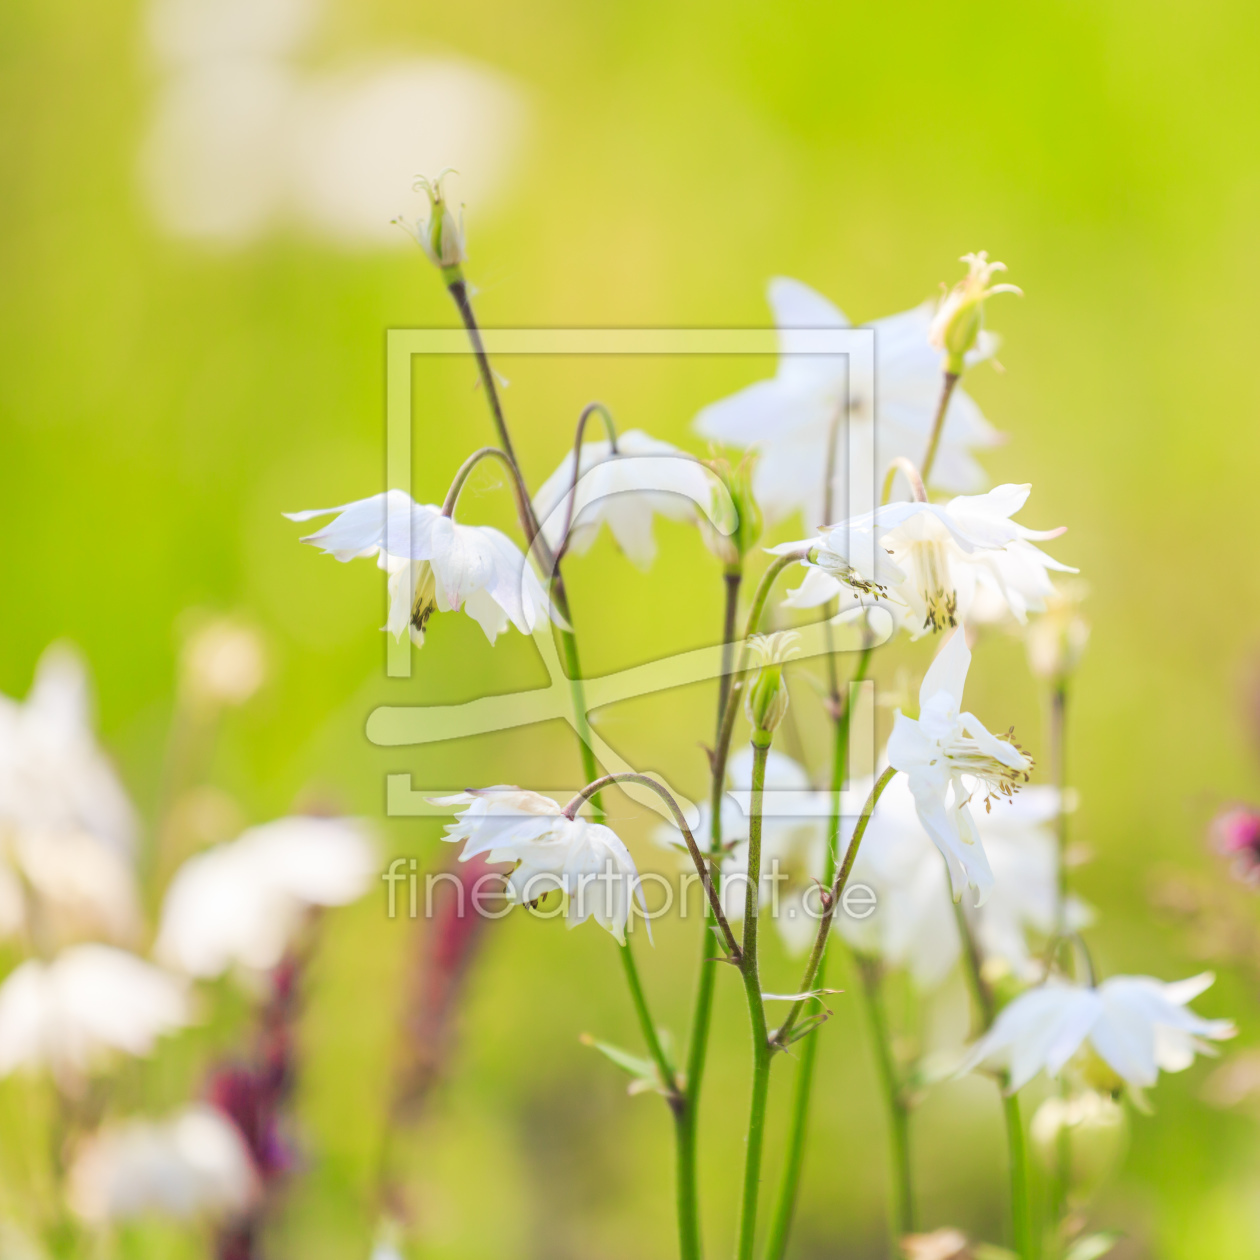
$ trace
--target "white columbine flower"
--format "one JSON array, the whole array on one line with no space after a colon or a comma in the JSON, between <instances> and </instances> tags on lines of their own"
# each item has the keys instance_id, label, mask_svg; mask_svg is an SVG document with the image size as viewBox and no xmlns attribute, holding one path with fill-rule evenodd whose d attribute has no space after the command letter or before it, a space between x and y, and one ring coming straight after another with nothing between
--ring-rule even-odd
<instances>
[{"instance_id":1,"label":"white columbine flower","mask_svg":"<svg viewBox=\"0 0 1260 1260\"><path fill-rule=\"evenodd\" d=\"M138 828L135 813L117 776L96 742L93 730L88 674L80 655L66 645L54 644L41 657L30 694L22 704L0 696L0 835L23 831L88 833L113 847L126 861L132 857Z\"/></svg>"},{"instance_id":2,"label":"white columbine flower","mask_svg":"<svg viewBox=\"0 0 1260 1260\"><path fill-rule=\"evenodd\" d=\"M848 328L849 320L827 299L798 281L778 277L770 282L768 296L779 329L780 357L778 373L704 409L695 421L696 432L714 441L737 447L757 447L761 453L752 488L768 517L782 518L799 508L808 527L829 523L823 520L825 466L835 417L847 400L847 357L792 353L801 345L797 330ZM857 397L851 410L850 455L861 460L863 444L880 469L899 455L918 463L924 456L942 384L940 357L928 340L934 306L928 304L875 322L875 375L879 389L877 406L870 398ZM968 449L994 445L999 439L969 395L955 388L931 476L932 486L957 492L980 490L988 480ZM976 348L967 357L968 365L993 354L997 341L983 332ZM846 503L842 470L832 503Z\"/></svg>"},{"instance_id":3,"label":"white columbine flower","mask_svg":"<svg viewBox=\"0 0 1260 1260\"><path fill-rule=\"evenodd\" d=\"M632 892L646 911L636 866L627 848L611 828L579 818L569 818L557 802L540 794L510 786L499 786L433 799L432 804L465 807L447 828L446 841L465 842L460 861L484 853L490 863L515 863L507 879L509 898L531 904L555 890L568 896L566 919L570 929L591 916L624 946Z\"/></svg>"},{"instance_id":4,"label":"white columbine flower","mask_svg":"<svg viewBox=\"0 0 1260 1260\"><path fill-rule=\"evenodd\" d=\"M941 984L962 954L949 888L932 842L921 824L907 781L898 775L881 794L855 863L849 885L864 884L876 890L875 910L863 921L840 913L833 922L855 949L881 958L893 966L905 966L921 989L932 989ZM1055 838L1048 826L1057 814L1059 795L1053 787L1033 785L999 807L982 813L975 819L994 878L992 893L976 915L976 932L985 960L1002 959L1014 974L1032 980L1041 970L1031 955L1026 935L1031 931L1048 937L1056 929L1058 856ZM1090 922L1089 910L1077 898L1068 899L1068 928L1076 930Z\"/></svg>"},{"instance_id":5,"label":"white columbine flower","mask_svg":"<svg viewBox=\"0 0 1260 1260\"><path fill-rule=\"evenodd\" d=\"M646 569L654 558L653 515L693 522L704 516L724 535L735 527L734 509L724 484L705 464L668 443L635 429L617 436L614 448L608 439L586 442L581 447L580 474L576 495L570 495L575 468L572 450L534 497L533 504L545 538L554 552L560 550L572 500L572 523L569 530L569 549L582 553L592 544L602 524L607 523L619 548L635 565Z\"/></svg>"},{"instance_id":6,"label":"white columbine flower","mask_svg":"<svg viewBox=\"0 0 1260 1260\"><path fill-rule=\"evenodd\" d=\"M942 646L925 676L920 691L920 717L915 721L897 710L887 752L890 765L906 773L921 823L946 858L955 899L969 883L977 892L977 904L983 903L993 885L993 876L968 802L979 791L987 809L995 798L1009 798L1028 778L1033 763L1011 740L994 737L974 715L961 710L964 685L972 657L961 625Z\"/></svg>"},{"instance_id":7,"label":"white columbine flower","mask_svg":"<svg viewBox=\"0 0 1260 1260\"><path fill-rule=\"evenodd\" d=\"M876 593L901 609L905 625L919 633L942 630L966 619L979 593L1006 607L1021 624L1030 611L1042 611L1055 592L1047 570L1076 572L1043 553L1031 540L1057 537L1064 530L1034 531L1011 520L1027 500L1031 486L1007 484L979 496L960 496L943 505L920 502L894 502L826 529L818 540L783 544L771 550L779 554L809 547L812 582L792 592L788 602L797 607L818 605L851 589L879 587ZM860 558L873 552L874 566Z\"/></svg>"},{"instance_id":8,"label":"white columbine flower","mask_svg":"<svg viewBox=\"0 0 1260 1260\"><path fill-rule=\"evenodd\" d=\"M1213 1053L1201 1039L1222 1040L1236 1035L1231 1021L1203 1019L1187 1008L1187 1004L1212 984L1213 975L1206 973L1170 985L1149 977L1113 976L1094 988L1052 982L1024 993L1003 1009L990 1031L977 1042L959 1070L965 1072L983 1064L1003 1067L1010 1071L1009 1089L1016 1092L1043 1070L1055 1077L1085 1044L1117 1079L1108 1082L1117 1089L1122 1082L1139 1089L1154 1085L1161 1069L1172 1073L1189 1067L1196 1053ZM1100 1064L1086 1064L1087 1075L1099 1075Z\"/></svg>"},{"instance_id":9,"label":"white columbine flower","mask_svg":"<svg viewBox=\"0 0 1260 1260\"><path fill-rule=\"evenodd\" d=\"M164 900L156 953L166 963L198 978L217 976L234 963L259 972L277 966L309 907L346 905L368 889L377 868L375 848L360 825L352 820L294 816L249 829L236 840L207 849L186 860L173 878Z\"/></svg>"},{"instance_id":10,"label":"white columbine flower","mask_svg":"<svg viewBox=\"0 0 1260 1260\"><path fill-rule=\"evenodd\" d=\"M415 504L403 491L393 490L338 507L284 514L297 522L335 513L337 518L315 533L302 538L344 562L360 557L377 557L378 566L389 574L389 609L386 628L398 639L408 628L413 642L421 647L427 623L433 612L463 610L476 620L492 643L512 623L522 634L531 634L538 621L548 615L550 605L540 582L517 545L494 527L459 524L435 506Z\"/></svg>"},{"instance_id":11,"label":"white columbine flower","mask_svg":"<svg viewBox=\"0 0 1260 1260\"><path fill-rule=\"evenodd\" d=\"M211 1106L194 1103L162 1122L134 1119L105 1126L79 1145L68 1178L68 1201L78 1217L95 1226L154 1213L182 1219L233 1216L246 1212L258 1198L258 1177L243 1137L230 1119Z\"/></svg>"},{"instance_id":12,"label":"white columbine flower","mask_svg":"<svg viewBox=\"0 0 1260 1260\"><path fill-rule=\"evenodd\" d=\"M84 944L67 949L49 964L34 958L19 965L0 986L0 1077L20 1067L34 1068L47 1067L63 1083L78 1081L111 1049L138 1056L149 1054L158 1036L190 1023L190 1009L183 981L129 953L102 944Z\"/></svg>"}]
</instances>

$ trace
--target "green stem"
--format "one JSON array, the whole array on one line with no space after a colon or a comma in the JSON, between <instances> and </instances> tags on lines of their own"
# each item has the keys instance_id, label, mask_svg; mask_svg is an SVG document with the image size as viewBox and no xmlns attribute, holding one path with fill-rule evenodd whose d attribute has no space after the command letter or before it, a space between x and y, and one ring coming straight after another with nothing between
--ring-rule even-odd
<instances>
[{"instance_id":1,"label":"green stem","mask_svg":"<svg viewBox=\"0 0 1260 1260\"><path fill-rule=\"evenodd\" d=\"M943 376L942 388L926 452L920 470L921 479L924 484L928 483L941 438L951 395L960 377L960 373L946 370Z\"/></svg>"},{"instance_id":2,"label":"green stem","mask_svg":"<svg viewBox=\"0 0 1260 1260\"><path fill-rule=\"evenodd\" d=\"M875 960L855 955L855 961L860 977L862 994L876 1054L876 1062L888 1117L891 1168L890 1189L890 1222L894 1254L900 1254L900 1240L914 1230L913 1190L909 1140L909 1103L894 1059L890 1030L883 999L881 969Z\"/></svg>"},{"instance_id":3,"label":"green stem","mask_svg":"<svg viewBox=\"0 0 1260 1260\"><path fill-rule=\"evenodd\" d=\"M842 863L825 898L825 907L806 968L798 989L798 993L807 993L814 987L825 950L834 913L844 890L872 814L880 796L897 771L890 766L877 779L864 805ZM775 1032L774 1041L776 1046L783 1047L789 1044L788 1036L800 1015L807 998L800 998L793 1004L783 1025Z\"/></svg>"},{"instance_id":4,"label":"green stem","mask_svg":"<svg viewBox=\"0 0 1260 1260\"><path fill-rule=\"evenodd\" d=\"M676 1114L677 1161L676 1186L681 1252L684 1257L701 1255L698 1215L698 1111L705 1069L717 965L713 950L713 930L718 923L711 904L706 902L704 930L701 937L699 968L687 1048L683 1107ZM728 668L732 659L742 570L736 569L724 573L725 599L723 622L723 675L720 683L716 723L720 741L713 751L711 771L709 855L716 856L722 851L721 804L725 786L726 756L720 744L726 706L729 702L732 676ZM711 883L720 896L721 866L715 861L711 867Z\"/></svg>"},{"instance_id":5,"label":"green stem","mask_svg":"<svg viewBox=\"0 0 1260 1260\"><path fill-rule=\"evenodd\" d=\"M676 1109L681 1100L678 1090L674 1070L666 1055L648 1009L628 935L625 944L619 948L625 975L642 1033L652 1058L660 1073L663 1086L669 1091L666 1096L671 1106Z\"/></svg>"},{"instance_id":6,"label":"green stem","mask_svg":"<svg viewBox=\"0 0 1260 1260\"><path fill-rule=\"evenodd\" d=\"M770 746L770 735L759 731L754 737L744 927L740 967L748 1005L753 1045L753 1073L745 1158L745 1165L736 1253L738 1260L753 1260L771 1055L758 967L758 924L763 800L766 762Z\"/></svg>"},{"instance_id":7,"label":"green stem","mask_svg":"<svg viewBox=\"0 0 1260 1260\"><path fill-rule=\"evenodd\" d=\"M784 1165L765 1252L767 1260L783 1260L794 1216L804 1158L814 1071L819 1039L812 1035L805 1040L795 1079ZM824 886L830 885L835 872L841 814L841 796L847 763L852 713L851 704L844 702L835 711L833 726L833 755L831 773L831 813L821 881ZM871 651L862 652L853 682L862 682L869 666ZM825 983L826 951L825 946L816 975L819 987ZM834 684L832 690L833 704L840 700Z\"/></svg>"},{"instance_id":8,"label":"green stem","mask_svg":"<svg viewBox=\"0 0 1260 1260\"><path fill-rule=\"evenodd\" d=\"M1003 1107L1007 1136L1010 1168L1011 1212L1012 1233L1016 1253L1020 1260L1036 1260L1036 1243L1032 1219L1027 1148L1017 1093L1003 1093Z\"/></svg>"},{"instance_id":9,"label":"green stem","mask_svg":"<svg viewBox=\"0 0 1260 1260\"><path fill-rule=\"evenodd\" d=\"M1053 782L1058 794L1058 810L1056 820L1056 833L1058 860L1058 886L1056 924L1056 941L1052 942L1046 963L1048 973L1059 941L1067 939L1067 910L1069 887L1067 855L1068 839L1068 821L1064 798L1066 791L1066 726L1067 686L1065 678L1056 681L1051 698L1050 737ZM1061 1123L1057 1134L1055 1153L1055 1170L1050 1189L1051 1220L1056 1226L1066 1214L1071 1187L1071 1133L1067 1123ZM1060 1099L1065 1102L1069 1095L1069 1088L1065 1079L1060 1085Z\"/></svg>"}]
</instances>

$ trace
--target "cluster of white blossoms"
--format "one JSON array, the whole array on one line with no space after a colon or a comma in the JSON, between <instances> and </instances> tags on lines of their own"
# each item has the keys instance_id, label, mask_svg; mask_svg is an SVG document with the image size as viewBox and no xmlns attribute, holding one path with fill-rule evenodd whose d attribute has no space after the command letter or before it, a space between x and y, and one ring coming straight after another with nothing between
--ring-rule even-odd
<instances>
[{"instance_id":1,"label":"cluster of white blossoms","mask_svg":"<svg viewBox=\"0 0 1260 1260\"><path fill-rule=\"evenodd\" d=\"M1210 976L1170 985L1138 976L1096 980L1082 933L1093 913L1068 887L1067 784L1031 784L1036 764L1010 731L996 733L964 703L975 627L998 624L1026 636L1033 673L1063 693L1089 638L1069 566L1040 548L1064 529L1037 530L1017 521L1032 491L1028 484L988 485L975 454L999 439L959 380L995 353L998 340L983 327L987 300L1019 289L994 280L1005 268L982 253L964 256L968 274L938 301L873 323L877 394L852 390L847 355L820 353L817 331L850 327L838 308L799 281L775 279L768 290L781 346L777 373L703 409L694 422L699 436L743 454L700 460L635 428L619 435L601 403L583 411L570 452L533 496L517 464L493 370L479 336L464 273L464 236L438 181L424 182L432 213L416 234L451 294L469 334L500 446L477 450L459 470L442 505L418 505L399 489L291 520L334 514L333 522L304 539L343 561L373 557L389 576L389 631L420 646L431 614L465 609L493 640L511 624L524 634L557 633L564 643L587 782L567 805L519 786L481 787L431 801L458 814L445 836L471 858L502 865L508 899L534 906L559 893L570 928L592 917L618 941L649 1060L591 1040L635 1079L633 1091L663 1094L678 1118L680 1239L684 1257L701 1254L687 1146L714 984L697 986L694 1090L655 1029L629 945L634 910L646 912L635 858L604 818L601 792L632 781L666 802L656 840L683 852L703 887L715 948L741 973L753 1031L753 1084L737 1254L753 1255L770 1058L822 1025L823 968L833 928L850 945L874 1012L886 971L906 970L920 991L939 988L958 964L967 972L982 1035L953 1064L992 1071L1012 1095L1040 1072L1073 1074L1063 1116L1086 1113L1081 1098L1141 1091L1233 1032L1232 1025L1187 1010ZM624 557L646 569L656 557L655 517L694 523L723 569L727 626L708 799L689 816L658 779L619 767L600 778L587 715L562 561L587 550L605 524ZM935 644L913 716L899 709L860 817L840 814L852 715L842 685L837 626L862 642L853 680L863 679L891 617L891 634ZM772 746L788 717L797 635L788 626L818 611L831 624L825 710L834 734L829 788L806 766L805 727L788 727L801 761ZM506 466L523 536L520 547L496 529L454 521L460 492L474 465L489 456ZM758 918L769 908L790 951L808 956L804 976L792 994L766 994L759 975ZM892 1121L901 1125L925 1074L901 1073L884 1015L873 1016ZM752 596L746 632L737 631L741 587L765 522L792 522ZM1026 1172L1015 1166L1011 1185L1020 1256L1031 1260ZM871 466L880 474L881 498L849 505L849 468ZM799 1159L812 1076L803 1068L791 1142ZM861 883L875 895L871 913L842 913L843 893ZM773 582L794 565L805 577L767 614ZM766 1000L792 1004L778 1029L767 1027ZM752 746L735 752L731 738L742 713ZM387 1255L403 1226L391 1218L381 1229ZM596 416L605 436L587 441L584 426ZM1049 764L1063 766L1062 722ZM792 1218L791 1199L780 1202L776 1228ZM1022 1161L1023 1137L1011 1134L1012 1161ZM910 1234L911 1211L902 1204L899 1235ZM214 966L242 954L224 944ZM953 1256L967 1241L947 1231Z\"/></svg>"},{"instance_id":2,"label":"cluster of white blossoms","mask_svg":"<svg viewBox=\"0 0 1260 1260\"><path fill-rule=\"evenodd\" d=\"M259 977L275 969L304 928L311 909L345 904L364 893L379 864L364 824L351 820L294 816L246 830L237 840L190 855L168 881L152 960L135 951L147 938L138 871L143 842L137 812L93 732L88 673L80 657L66 645L53 645L40 660L29 696L21 702L0 696L0 929L26 956L0 980L0 1078L15 1073L46 1074L65 1099L66 1206L92 1228L150 1213L197 1220L239 1217L254 1209L262 1181L248 1137L228 1112L208 1103L190 1104L160 1122L137 1117L84 1124L95 1108L79 1111L124 1060L150 1058L162 1038L176 1035L208 1014L206 996L193 985L236 966L257 993ZM241 622L215 618L191 635L181 663L180 699L192 720L246 701L264 684L265 656L257 633ZM159 850L149 868L162 869L164 856Z\"/></svg>"}]
</instances>

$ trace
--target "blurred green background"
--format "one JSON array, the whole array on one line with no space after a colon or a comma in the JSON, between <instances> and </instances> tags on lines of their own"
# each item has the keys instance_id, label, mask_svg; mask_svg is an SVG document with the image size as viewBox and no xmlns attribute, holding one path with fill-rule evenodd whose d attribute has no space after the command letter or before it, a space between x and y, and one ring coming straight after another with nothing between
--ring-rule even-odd
<instances>
[{"instance_id":1,"label":"blurred green background","mask_svg":"<svg viewBox=\"0 0 1260 1260\"><path fill-rule=\"evenodd\" d=\"M814 284L859 322L914 305L959 274L957 255L979 247L1006 261L1028 296L994 307L1005 374L980 369L967 385L1010 441L984 458L994 480L1032 480L1029 524L1071 526L1054 553L1083 569L1095 631L1073 709L1071 767L1083 801L1073 830L1096 854L1078 884L1101 913L1093 937L1103 969L1179 978L1222 950L1151 910L1152 879L1222 880L1200 837L1213 806L1257 787L1246 678L1260 635L1255 478L1260 442L1255 295L1260 284L1260 80L1255 73L1260 10L1247 3L853 4L408 4L331 0L303 65L374 46L472 58L514 78L531 110L516 174L487 213L468 205L470 268L486 325L765 325L764 282L780 273ZM193 608L242 613L265 629L275 669L261 700L225 723L211 777L258 820L316 796L380 819L387 771L454 788L471 779L567 786L578 774L571 739L558 727L418 752L369 747L362 726L375 703L464 699L543 679L530 645L511 633L492 651L468 618L439 617L407 683L384 679L383 584L377 571L303 549L281 511L343 502L384 488L384 330L454 324L449 301L417 248L346 249L283 227L235 249L178 240L158 230L138 189L135 165L156 90L136 4L11 0L0 9L0 515L7 543L0 552L0 691L24 695L41 648L62 636L82 646L96 674L101 730L143 809L155 808L182 621ZM577 1042L582 1031L637 1046L611 940L591 925L573 933L514 914L493 930L468 994L459 1053L411 1148L424 1256L653 1258L673 1253L667 1113ZM383 891L330 918L309 993L299 1107L309 1162L277 1227L277 1255L364 1256L408 923L385 919ZM1253 1120L1204 1106L1202 1066L1162 1082L1094 1219L1130 1232L1122 1256L1225 1260L1260 1255L1260 1138ZM826 1030L796 1256L883 1255L884 1141L861 1018L843 996ZM582 402L599 395L628 426L699 449L687 427L700 405L772 370L768 361L504 364L507 404L527 476L535 487L560 461ZM712 640L720 620L720 575L693 530L665 524L651 575L633 571L604 539L568 573L588 667L602 671ZM922 1222L1002 1236L1003 1148L993 1089L976 1079L936 1090L916 1119ZM730 1246L746 1090L746 1021L733 977L721 984L702 1140L706 1232L715 1255ZM601 732L628 756L701 792L713 697L698 687L607 712ZM417 368L416 497L431 501L490 428L467 362ZM1041 700L1013 641L976 655L974 711L1043 745ZM663 926L640 960L661 1021L683 1029L696 950L694 921ZM1200 1009L1238 1018L1244 1045L1260 1030L1255 949L1236 948ZM382 823L389 852L436 860L436 823ZM487 472L461 510L465 518L507 523L507 497ZM639 811L622 798L616 817L645 865L661 865ZM168 1255L169 1237L138 1230L125 1254ZM795 972L773 946L767 966L777 985Z\"/></svg>"}]
</instances>

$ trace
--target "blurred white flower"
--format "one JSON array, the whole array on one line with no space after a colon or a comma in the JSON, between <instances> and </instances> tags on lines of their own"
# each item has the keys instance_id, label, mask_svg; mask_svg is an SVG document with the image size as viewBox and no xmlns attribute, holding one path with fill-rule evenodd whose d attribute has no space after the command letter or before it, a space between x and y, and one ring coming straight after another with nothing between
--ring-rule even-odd
<instances>
[{"instance_id":1,"label":"blurred white flower","mask_svg":"<svg viewBox=\"0 0 1260 1260\"><path fill-rule=\"evenodd\" d=\"M10 857L34 898L34 903L21 902L20 924L34 937L46 932L56 943L101 936L120 944L133 944L140 933L141 917L134 870L117 850L85 831L43 831L25 828L11 840Z\"/></svg>"},{"instance_id":2,"label":"blurred white flower","mask_svg":"<svg viewBox=\"0 0 1260 1260\"><path fill-rule=\"evenodd\" d=\"M890 503L824 531L820 539L781 544L771 550L778 554L809 547L812 558L802 563L821 571L807 591L800 587L788 597L793 607L817 605L845 593L845 587L878 586L878 596L905 609L900 618L915 633L937 631L967 619L979 596L1001 604L1022 624L1030 611L1043 611L1055 592L1047 570L1076 572L1040 551L1030 540L1057 537L1064 530L1033 531L1010 519L1027 502L1030 486L1007 484L979 496L960 496L943 505L917 502ZM874 566L869 569L856 559L867 552L873 540Z\"/></svg>"},{"instance_id":3,"label":"blurred white flower","mask_svg":"<svg viewBox=\"0 0 1260 1260\"><path fill-rule=\"evenodd\" d=\"M511 786L495 786L431 800L440 806L464 806L456 822L447 826L444 840L464 843L461 862L483 853L490 863L516 863L507 878L508 896L522 903L532 903L556 890L568 897L566 919L570 928L592 917L624 946L632 893L637 897L641 908L646 909L637 869L628 849L611 828L584 819L567 817L558 803L543 795Z\"/></svg>"},{"instance_id":4,"label":"blurred white flower","mask_svg":"<svg viewBox=\"0 0 1260 1260\"><path fill-rule=\"evenodd\" d=\"M180 867L166 892L155 953L164 963L196 977L219 976L234 963L257 972L277 966L309 907L345 905L365 893L376 871L377 855L361 824L351 820L293 816L252 828L233 841L196 854Z\"/></svg>"},{"instance_id":5,"label":"blurred white flower","mask_svg":"<svg viewBox=\"0 0 1260 1260\"><path fill-rule=\"evenodd\" d=\"M1043 1070L1055 1077L1085 1044L1101 1064L1086 1065L1086 1074L1096 1076L1102 1064L1114 1075L1113 1087L1125 1083L1138 1089L1156 1084L1159 1071L1175 1072L1188 1068L1196 1053L1215 1053L1202 1039L1223 1040L1236 1035L1232 1021L1204 1019L1188 1009L1187 1004L1212 984L1213 975L1206 973L1170 985L1149 977L1113 976L1094 989L1052 981L1021 994L1002 1010L990 1031L976 1043L958 1071L965 1072L982 1065L1006 1067L1010 1074L1009 1089L1016 1092Z\"/></svg>"},{"instance_id":6,"label":"blurred white flower","mask_svg":"<svg viewBox=\"0 0 1260 1260\"><path fill-rule=\"evenodd\" d=\"M212 620L197 629L185 643L181 658L182 682L186 693L194 702L207 707L242 705L255 695L266 679L267 668L266 649L258 629L231 618L221 617Z\"/></svg>"},{"instance_id":7,"label":"blurred white flower","mask_svg":"<svg viewBox=\"0 0 1260 1260\"><path fill-rule=\"evenodd\" d=\"M652 524L654 515L685 521L708 519L724 535L737 524L730 495L716 474L705 464L668 443L634 429L617 435L615 451L608 439L585 442L581 446L580 475L576 495L570 494L574 473L574 455L572 450L537 492L533 502L544 536L554 552L559 549L570 514L569 549L580 553L587 550L606 522L619 548L635 565L645 569L653 562L656 550Z\"/></svg>"},{"instance_id":8,"label":"blurred white flower","mask_svg":"<svg viewBox=\"0 0 1260 1260\"><path fill-rule=\"evenodd\" d=\"M799 353L798 330L848 328L849 320L827 299L798 281L778 277L770 282L768 296L779 331L780 359L777 375L705 408L695 420L696 432L714 441L737 447L757 447L762 454L754 474L754 493L769 518L783 518L799 508L809 529L834 523L823 519L825 468L833 424L845 405L847 393L847 358ZM928 341L933 309L931 303L875 322L875 374L879 401L858 397L850 413L850 458L859 460L864 446L880 470L899 455L918 463L925 453L942 384L939 356ZM981 489L987 480L969 449L994 445L1000 439L967 394L955 388L931 476L932 486L957 492ZM833 497L833 518L843 513L847 498L845 460L839 460ZM990 334L982 334L978 347L968 357L968 363L977 363L995 352L997 342Z\"/></svg>"},{"instance_id":9,"label":"blurred white flower","mask_svg":"<svg viewBox=\"0 0 1260 1260\"><path fill-rule=\"evenodd\" d=\"M968 884L977 890L977 904L983 904L993 886L993 876L968 802L980 790L987 809L993 797L1009 797L1027 780L1033 763L1010 740L994 737L974 715L961 710L964 686L972 657L962 627L951 633L927 671L920 690L920 716L916 721L897 711L887 751L890 766L906 774L921 823L946 858L955 899Z\"/></svg>"},{"instance_id":10,"label":"blurred white flower","mask_svg":"<svg viewBox=\"0 0 1260 1260\"><path fill-rule=\"evenodd\" d=\"M49 964L34 958L19 965L0 986L0 1077L20 1068L48 1067L61 1083L80 1079L111 1049L142 1057L150 1052L158 1036L188 1024L191 1017L184 982L130 953L101 944L83 944L67 949Z\"/></svg>"},{"instance_id":11,"label":"blurred white flower","mask_svg":"<svg viewBox=\"0 0 1260 1260\"><path fill-rule=\"evenodd\" d=\"M838 913L834 925L856 949L908 970L923 990L940 986L961 955L961 944L949 888L936 851L920 820L907 781L898 775L882 793L853 868L850 884L865 884L876 891L876 910L863 921ZM976 913L976 932L985 960L1001 959L1013 973L1029 981L1040 975L1040 967L1029 951L1028 932L1049 936L1056 928L1058 864L1056 840L1048 825L1058 813L1058 792L1050 786L1032 786L974 819L993 874L992 893ZM1076 931L1091 921L1088 909L1074 896L1068 904L1068 928Z\"/></svg>"},{"instance_id":12,"label":"blurred white flower","mask_svg":"<svg viewBox=\"0 0 1260 1260\"><path fill-rule=\"evenodd\" d=\"M481 209L495 202L517 164L527 125L527 102L522 87L491 67L458 59L367 54L350 65L324 70L303 69L294 59L314 25L318 6L310 0L154 0L149 15L149 39L164 72L141 157L141 181L156 219L170 233L223 245L244 245L276 226L296 223L329 241L346 247L381 247L404 242L390 221L412 203L415 172L453 167L461 172L461 191Z\"/></svg>"},{"instance_id":13,"label":"blurred white flower","mask_svg":"<svg viewBox=\"0 0 1260 1260\"><path fill-rule=\"evenodd\" d=\"M182 1219L239 1215L255 1203L259 1188L257 1174L243 1138L233 1122L214 1107L195 1103L161 1122L134 1119L105 1126L80 1144L68 1173L68 1198L73 1211L84 1221L97 1225L154 1213Z\"/></svg>"},{"instance_id":14,"label":"blurred white flower","mask_svg":"<svg viewBox=\"0 0 1260 1260\"><path fill-rule=\"evenodd\" d=\"M121 856L131 858L138 828L135 813L111 764L100 749L93 733L87 669L78 653L64 644L54 644L41 656L30 693L23 704L0 696L0 833L30 829L45 832L87 832L113 847Z\"/></svg>"},{"instance_id":15,"label":"blurred white flower","mask_svg":"<svg viewBox=\"0 0 1260 1260\"><path fill-rule=\"evenodd\" d=\"M821 871L831 804L829 794L812 790L806 770L793 759L771 747L767 757L763 797L762 870L759 906L770 911L790 946L795 947L805 932L811 937L817 921L808 919L800 902L800 888ZM727 766L731 788L722 798L722 834L726 855L722 861L721 901L728 920L739 921L744 915L748 854L748 821L750 809L753 754L749 746L731 758ZM702 851L708 848L710 832L710 809L708 801L700 803L694 835ZM668 821L655 828L654 837L660 844L676 848L684 845L679 831ZM690 856L683 860L684 869L695 870ZM775 874L787 877L776 882Z\"/></svg>"},{"instance_id":16,"label":"blurred white flower","mask_svg":"<svg viewBox=\"0 0 1260 1260\"><path fill-rule=\"evenodd\" d=\"M1068 580L1056 584L1053 594L1046 598L1044 614L1027 626L1025 640L1030 669L1037 677L1055 682L1060 681L1073 673L1079 665L1089 640L1090 625L1081 612L1081 606L1088 592L1086 583Z\"/></svg>"},{"instance_id":17,"label":"blurred white flower","mask_svg":"<svg viewBox=\"0 0 1260 1260\"><path fill-rule=\"evenodd\" d=\"M389 573L390 602L386 628L397 639L408 629L415 645L423 646L426 625L433 612L463 610L477 621L492 644L511 622L522 634L531 634L536 624L548 615L550 605L541 583L518 547L503 532L488 526L459 525L434 505L417 505L402 491L394 490L337 507L284 514L296 522L336 513L334 521L303 539L343 562L360 557L377 557L378 566Z\"/></svg>"}]
</instances>

